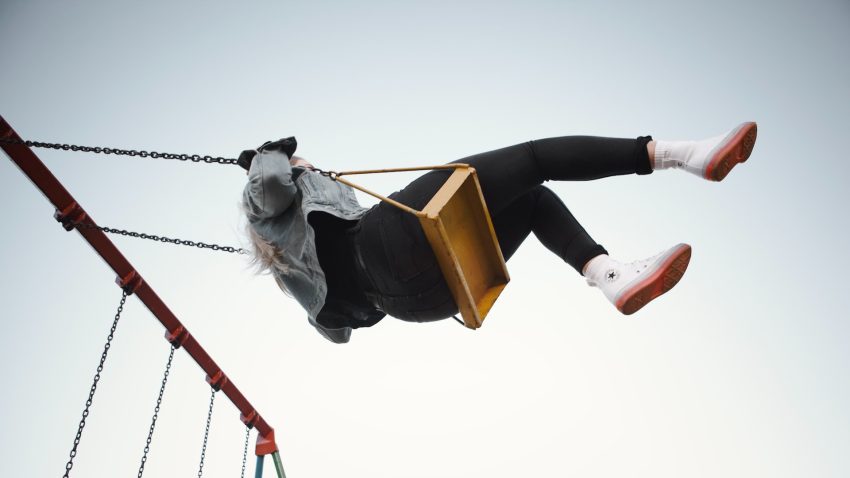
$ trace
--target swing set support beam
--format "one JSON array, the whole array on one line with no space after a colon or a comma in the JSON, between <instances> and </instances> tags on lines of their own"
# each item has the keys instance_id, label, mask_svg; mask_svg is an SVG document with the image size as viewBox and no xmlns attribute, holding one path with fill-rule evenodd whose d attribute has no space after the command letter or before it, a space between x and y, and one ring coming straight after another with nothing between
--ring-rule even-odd
<instances>
[{"instance_id":1,"label":"swing set support beam","mask_svg":"<svg viewBox=\"0 0 850 478\"><path fill-rule=\"evenodd\" d=\"M241 413L240 418L246 426L256 428L258 435L255 452L257 456L274 454L279 462L279 455L272 428L204 349L106 235L98 229L85 227L75 228L73 224L96 226L95 222L29 147L25 145L0 143L0 147L46 197L56 209L55 217L67 231L76 229L117 275L116 283L129 294L135 294L166 329L165 338L176 347L182 347L207 375L207 381L214 389L222 391ZM4 118L0 115L0 139L22 140Z\"/></svg>"}]
</instances>

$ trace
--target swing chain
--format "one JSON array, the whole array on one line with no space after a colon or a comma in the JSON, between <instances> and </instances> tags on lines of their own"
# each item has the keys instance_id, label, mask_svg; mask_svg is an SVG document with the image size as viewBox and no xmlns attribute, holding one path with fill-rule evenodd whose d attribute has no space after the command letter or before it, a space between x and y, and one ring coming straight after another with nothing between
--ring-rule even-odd
<instances>
[{"instance_id":1,"label":"swing chain","mask_svg":"<svg viewBox=\"0 0 850 478\"><path fill-rule=\"evenodd\" d=\"M103 350L85 405L75 438L69 456L69 460L66 464L63 478L68 478L73 465L74 459L77 453L77 449L80 442L83 431L86 425L86 420L89 415L89 412L104 366L124 306L128 295L127 291L122 290L122 296Z\"/></svg>"},{"instance_id":2,"label":"swing chain","mask_svg":"<svg viewBox=\"0 0 850 478\"><path fill-rule=\"evenodd\" d=\"M312 167L311 170L321 175L329 178L334 181L336 181L339 175L339 173L335 171L326 171L319 168Z\"/></svg>"},{"instance_id":3,"label":"swing chain","mask_svg":"<svg viewBox=\"0 0 850 478\"><path fill-rule=\"evenodd\" d=\"M25 145L29 147L41 148L68 151L77 151L91 153L111 155L119 155L135 157L176 160L183 161L226 164L237 164L237 159L220 157L204 156L196 154L186 154L164 153L153 151L149 152L144 150L128 150L116 148L104 147L94 147L56 143L50 143L26 140L22 140L6 138L0 138L0 143L12 145Z\"/></svg>"},{"instance_id":4,"label":"swing chain","mask_svg":"<svg viewBox=\"0 0 850 478\"><path fill-rule=\"evenodd\" d=\"M250 434L250 427L246 426L245 442L244 443L243 456L241 472L241 478L244 478L246 469L249 440Z\"/></svg>"},{"instance_id":5,"label":"swing chain","mask_svg":"<svg viewBox=\"0 0 850 478\"><path fill-rule=\"evenodd\" d=\"M105 232L124 236L144 239L167 243L214 250L244 255L249 253L245 249L206 243L167 237L112 228L110 227L77 222L70 222L71 225L88 229L96 229Z\"/></svg>"},{"instance_id":6,"label":"swing chain","mask_svg":"<svg viewBox=\"0 0 850 478\"><path fill-rule=\"evenodd\" d=\"M200 462L198 473L198 478L202 478L206 451L213 409L214 402L217 390L213 387L212 389L210 401L203 442L201 453Z\"/></svg>"},{"instance_id":7,"label":"swing chain","mask_svg":"<svg viewBox=\"0 0 850 478\"><path fill-rule=\"evenodd\" d=\"M154 431L161 405L167 381L169 376L173 358L174 357L175 347L171 346L169 355L158 396L156 402L154 412L143 452L140 467L138 471L137 478L142 478L143 473L152 441Z\"/></svg>"}]
</instances>

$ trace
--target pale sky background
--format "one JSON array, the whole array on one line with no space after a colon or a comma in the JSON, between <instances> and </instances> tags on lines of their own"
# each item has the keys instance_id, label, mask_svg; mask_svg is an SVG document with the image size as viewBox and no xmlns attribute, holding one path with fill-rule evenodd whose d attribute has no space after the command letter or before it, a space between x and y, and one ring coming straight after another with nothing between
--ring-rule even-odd
<instances>
[{"instance_id":1,"label":"pale sky background","mask_svg":"<svg viewBox=\"0 0 850 478\"><path fill-rule=\"evenodd\" d=\"M687 140L717 135L746 120L758 121L759 137L751 159L718 185L675 171L581 183L549 183L594 237L622 261L643 258L682 241L695 249L689 271L674 290L631 317L621 316L602 295L530 237L508 265L513 279L480 331L468 331L452 321L416 325L388 318L372 328L357 330L347 346L329 343L308 326L303 310L267 277L253 275L241 257L119 237L114 242L275 428L289 478L324 477L843 477L850 476L850 369L848 298L847 132L850 128L850 4L846 1L585 2L557 1L349 2L45 1L1 0L0 10L0 112L23 137L35 140L229 156L272 139L296 135L300 153L319 167L339 170L438 163L536 138L571 134ZM5 392L0 399L0 476L61 476L120 292L111 271L75 232L67 233L52 219L52 207L11 162L0 159L2 318L0 357ZM237 204L245 176L236 168L39 150L38 154L99 224L223 244L244 244ZM135 476L167 355L162 326L131 296L116 334L72 475L78 477ZM145 476L195 476L209 392L203 374L183 351L177 351ZM229 478L240 473L243 429L234 406L218 396L204 475ZM366 178L364 183L388 193L401 188L412 176Z\"/></svg>"}]
</instances>

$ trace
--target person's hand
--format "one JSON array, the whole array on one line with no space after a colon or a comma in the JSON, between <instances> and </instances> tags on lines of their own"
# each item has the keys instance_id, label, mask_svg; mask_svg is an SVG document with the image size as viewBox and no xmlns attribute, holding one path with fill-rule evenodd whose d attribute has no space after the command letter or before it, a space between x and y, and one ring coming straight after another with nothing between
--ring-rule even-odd
<instances>
[{"instance_id":1,"label":"person's hand","mask_svg":"<svg viewBox=\"0 0 850 478\"><path fill-rule=\"evenodd\" d=\"M290 163L292 167L300 167L311 170L315 168L313 165L305 160L305 159L298 156L294 156L290 159Z\"/></svg>"}]
</instances>

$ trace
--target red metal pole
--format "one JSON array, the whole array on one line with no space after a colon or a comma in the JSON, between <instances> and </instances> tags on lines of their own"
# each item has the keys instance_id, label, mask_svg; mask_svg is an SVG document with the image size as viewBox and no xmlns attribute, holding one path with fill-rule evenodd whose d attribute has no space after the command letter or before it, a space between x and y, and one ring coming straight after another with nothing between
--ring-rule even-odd
<instances>
[{"instance_id":1,"label":"red metal pole","mask_svg":"<svg viewBox=\"0 0 850 478\"><path fill-rule=\"evenodd\" d=\"M77 228L82 237L90 244L118 276L117 283L129 293L134 293L166 329L166 339L177 347L183 347L207 375L207 380L212 387L223 392L241 413L240 419L247 425L256 428L259 434L256 447L256 455L266 455L278 451L274 436L274 431L209 355L103 232L97 229ZM0 144L1 148L57 209L55 216L69 231L74 228L71 222L96 226L95 222L27 145ZM0 118L0 138L22 140L1 115Z\"/></svg>"}]
</instances>

